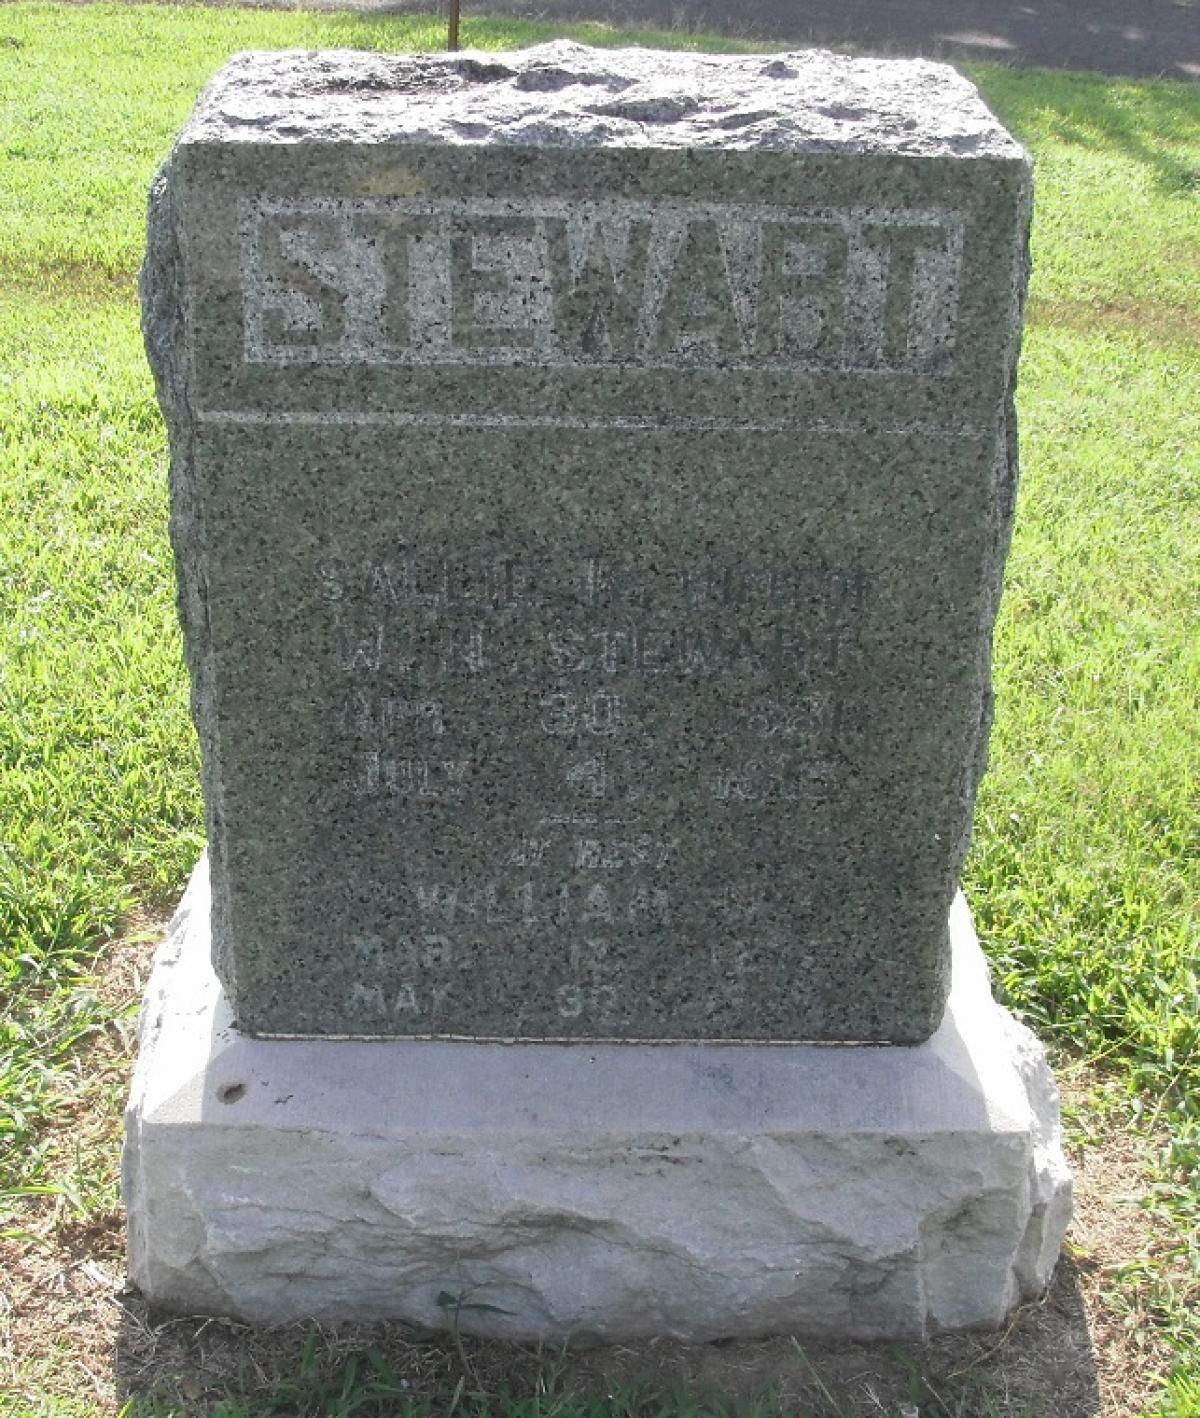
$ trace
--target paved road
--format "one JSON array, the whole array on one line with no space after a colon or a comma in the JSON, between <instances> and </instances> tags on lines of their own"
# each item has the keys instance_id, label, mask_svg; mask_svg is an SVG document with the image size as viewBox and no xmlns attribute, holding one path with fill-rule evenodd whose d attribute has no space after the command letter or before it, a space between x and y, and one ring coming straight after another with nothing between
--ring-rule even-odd
<instances>
[{"instance_id":1,"label":"paved road","mask_svg":"<svg viewBox=\"0 0 1200 1418\"><path fill-rule=\"evenodd\" d=\"M943 0L463 0L464 12L503 14L550 20L594 19L667 28L680 27L809 45L850 46L864 53L986 59L1022 64L1097 70L1106 73L1200 81L1200 0ZM351 8L366 11L428 10L433 0L307 0L321 8Z\"/></svg>"}]
</instances>

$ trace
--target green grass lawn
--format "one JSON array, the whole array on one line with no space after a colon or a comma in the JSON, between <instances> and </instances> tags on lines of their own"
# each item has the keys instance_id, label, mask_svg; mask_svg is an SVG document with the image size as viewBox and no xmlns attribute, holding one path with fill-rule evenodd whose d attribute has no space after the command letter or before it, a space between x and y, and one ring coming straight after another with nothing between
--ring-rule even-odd
<instances>
[{"instance_id":1,"label":"green grass lawn","mask_svg":"<svg viewBox=\"0 0 1200 1418\"><path fill-rule=\"evenodd\" d=\"M996 644L998 715L965 884L1005 996L1065 1051L1100 1063L1106 1087L1075 1129L1146 1126L1168 1135L1157 1195L1184 1250L1200 1229L1200 989L1197 982L1197 810L1200 635L1200 88L975 65L970 72L1037 159L1034 276L1019 393L1023 470L1017 528ZM180 887L202 844L201 811L166 536L165 440L138 336L134 278L142 250L145 188L203 83L231 52L248 47L440 48L440 22L181 8L0 4L0 987L0 1232L18 1233L37 1194L57 1190L80 1217L114 1206L115 1156L82 1159L65 1169L50 1126L78 1090L84 1040L108 1029L113 1014L91 987L95 960L135 906L166 903ZM1193 1248L1191 1287L1163 1283L1159 1311L1179 1360L1161 1412L1200 1415L1200 1253ZM546 38L546 27L469 19L464 41L484 47ZM584 25L572 35L612 43L614 31ZM700 44L694 37L641 36L642 41Z\"/></svg>"}]
</instances>

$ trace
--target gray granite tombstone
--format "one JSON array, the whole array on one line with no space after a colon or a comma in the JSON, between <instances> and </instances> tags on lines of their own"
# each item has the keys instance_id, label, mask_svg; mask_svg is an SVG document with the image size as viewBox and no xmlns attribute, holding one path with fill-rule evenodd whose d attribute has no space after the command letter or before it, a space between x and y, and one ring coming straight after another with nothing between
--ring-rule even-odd
<instances>
[{"instance_id":1,"label":"gray granite tombstone","mask_svg":"<svg viewBox=\"0 0 1200 1418\"><path fill-rule=\"evenodd\" d=\"M155 189L144 287L148 342L171 435L174 538L208 809L211 875L198 868L149 978L123 1158L131 1278L154 1304L278 1323L308 1316L402 1320L458 1327L532 1342L803 1333L894 1340L999 1322L1048 1283L1071 1207L1054 1084L1038 1041L996 1004L957 878L987 738L989 647L1016 475L1011 396L1026 260L1029 164L963 80L943 66L801 55L728 59L588 51L561 43L513 56L258 55L236 59L205 94Z\"/></svg>"},{"instance_id":2,"label":"gray granite tombstone","mask_svg":"<svg viewBox=\"0 0 1200 1418\"><path fill-rule=\"evenodd\" d=\"M938 1026L949 986L947 927L988 737L990 641L1015 489L1013 386L1027 258L1030 164L966 81L944 67L801 55L716 58L553 45L519 54L403 58L342 53L241 55L208 88L155 187L144 289L147 341L171 435L174 544L209 816L215 964L240 1029L254 1035L919 1042Z\"/></svg>"}]
</instances>

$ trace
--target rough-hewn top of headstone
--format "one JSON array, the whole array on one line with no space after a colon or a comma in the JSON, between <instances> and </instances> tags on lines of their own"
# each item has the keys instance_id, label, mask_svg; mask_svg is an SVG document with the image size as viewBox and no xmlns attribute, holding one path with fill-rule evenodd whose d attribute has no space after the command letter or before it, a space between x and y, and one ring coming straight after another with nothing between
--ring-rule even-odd
<instances>
[{"instance_id":1,"label":"rough-hewn top of headstone","mask_svg":"<svg viewBox=\"0 0 1200 1418\"><path fill-rule=\"evenodd\" d=\"M371 55L349 51L245 53L228 64L203 96L182 138L185 143L389 142L472 145L759 149L793 152L1020 158L1023 152L983 103L974 87L949 66L932 62L858 59L821 51L745 56L716 56L631 49L599 51L567 41L557 41L514 53L465 52L420 56Z\"/></svg>"}]
</instances>

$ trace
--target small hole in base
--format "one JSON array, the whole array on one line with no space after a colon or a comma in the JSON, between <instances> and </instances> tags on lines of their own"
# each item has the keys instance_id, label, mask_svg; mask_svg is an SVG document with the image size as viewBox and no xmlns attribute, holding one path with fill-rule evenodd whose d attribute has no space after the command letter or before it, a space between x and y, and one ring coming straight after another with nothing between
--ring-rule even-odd
<instances>
[{"instance_id":1,"label":"small hole in base","mask_svg":"<svg viewBox=\"0 0 1200 1418\"><path fill-rule=\"evenodd\" d=\"M223 1085L218 1089L217 1096L222 1103L231 1104L236 1102L243 1097L246 1091L246 1084L238 1082Z\"/></svg>"}]
</instances>

